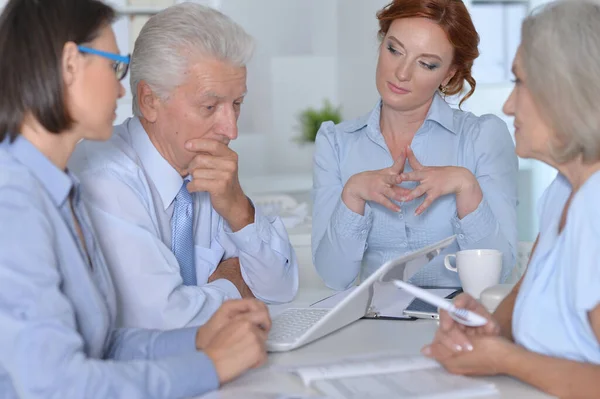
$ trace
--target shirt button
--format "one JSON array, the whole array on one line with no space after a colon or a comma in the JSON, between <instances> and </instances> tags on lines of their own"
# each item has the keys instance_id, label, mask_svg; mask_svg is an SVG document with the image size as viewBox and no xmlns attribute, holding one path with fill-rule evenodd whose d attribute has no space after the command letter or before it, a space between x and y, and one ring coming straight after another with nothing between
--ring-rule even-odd
<instances>
[{"instance_id":1,"label":"shirt button","mask_svg":"<svg viewBox=\"0 0 600 399\"><path fill-rule=\"evenodd\" d=\"M459 236L459 239L464 239L465 238L464 234L459 234L458 238Z\"/></svg>"},{"instance_id":2,"label":"shirt button","mask_svg":"<svg viewBox=\"0 0 600 399\"><path fill-rule=\"evenodd\" d=\"M398 218L401 219L403 219L403 213L401 212L398 213Z\"/></svg>"},{"instance_id":3,"label":"shirt button","mask_svg":"<svg viewBox=\"0 0 600 399\"><path fill-rule=\"evenodd\" d=\"M402 247L407 247L407 245L408 245L406 241L403 241L401 244Z\"/></svg>"},{"instance_id":4,"label":"shirt button","mask_svg":"<svg viewBox=\"0 0 600 399\"><path fill-rule=\"evenodd\" d=\"M361 231L362 234L367 234L368 230L367 232L367 229L364 229L362 230Z\"/></svg>"},{"instance_id":5,"label":"shirt button","mask_svg":"<svg viewBox=\"0 0 600 399\"><path fill-rule=\"evenodd\" d=\"M460 228L460 224L458 223L456 223L455 226L457 229Z\"/></svg>"}]
</instances>

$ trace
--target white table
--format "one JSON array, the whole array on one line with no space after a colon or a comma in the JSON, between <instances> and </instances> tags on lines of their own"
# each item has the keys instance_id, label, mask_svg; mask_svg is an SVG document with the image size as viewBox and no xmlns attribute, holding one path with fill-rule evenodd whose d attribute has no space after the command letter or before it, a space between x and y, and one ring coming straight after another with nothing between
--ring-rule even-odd
<instances>
[{"instance_id":1,"label":"white table","mask_svg":"<svg viewBox=\"0 0 600 399\"><path fill-rule=\"evenodd\" d=\"M288 352L270 354L268 364L260 369L252 371L222 388L224 394L228 392L234 397L244 397L244 393L251 391L297 394L317 394L317 392L305 387L297 376L287 373L284 369L291 366L308 365L323 362L329 362L351 357L379 353L406 355L417 355L422 347L431 342L437 328L437 322L424 320L414 321L390 320L361 320L301 348ZM486 377L485 380L493 382L501 393L501 398L514 399L550 398L551 397L512 378L503 377ZM330 294L333 291L321 290L301 291L293 304L277 308L274 312L290 306L306 306Z\"/></svg>"}]
</instances>

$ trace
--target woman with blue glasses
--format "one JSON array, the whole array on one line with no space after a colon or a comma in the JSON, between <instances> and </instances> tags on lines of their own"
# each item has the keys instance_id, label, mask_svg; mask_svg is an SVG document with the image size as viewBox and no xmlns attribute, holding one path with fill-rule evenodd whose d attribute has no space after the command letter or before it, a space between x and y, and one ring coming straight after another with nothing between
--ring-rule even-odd
<instances>
[{"instance_id":1,"label":"woman with blue glasses","mask_svg":"<svg viewBox=\"0 0 600 399\"><path fill-rule=\"evenodd\" d=\"M80 45L78 46L79 52L97 55L114 61L112 65L116 75L116 78L120 81L124 79L127 74L129 67L130 59L130 55L124 56L108 52L103 51Z\"/></svg>"},{"instance_id":2,"label":"woman with blue glasses","mask_svg":"<svg viewBox=\"0 0 600 399\"><path fill-rule=\"evenodd\" d=\"M10 0L0 17L0 192L0 394L4 398L176 398L200 395L232 379L247 369L262 364L266 357L264 344L271 324L265 305L253 300L230 301L224 304L203 327L162 332L137 329L116 329L116 300L113 285L81 198L84 194L66 166L77 142L82 139L105 140L111 136L117 99L125 95L120 81L127 73L129 57L119 55L111 24L115 16L114 10L98 0Z\"/></svg>"}]
</instances>

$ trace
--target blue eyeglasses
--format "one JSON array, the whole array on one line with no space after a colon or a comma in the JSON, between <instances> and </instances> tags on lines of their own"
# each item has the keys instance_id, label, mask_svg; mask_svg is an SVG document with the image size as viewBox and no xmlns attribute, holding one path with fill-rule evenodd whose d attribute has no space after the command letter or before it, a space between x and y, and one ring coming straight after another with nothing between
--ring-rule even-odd
<instances>
[{"instance_id":1,"label":"blue eyeglasses","mask_svg":"<svg viewBox=\"0 0 600 399\"><path fill-rule=\"evenodd\" d=\"M120 81L125 77L128 71L130 60L130 55L124 56L117 54L106 52L83 46L78 46L78 50L83 53L86 53L100 56L114 61L113 66L114 71L117 78Z\"/></svg>"}]
</instances>

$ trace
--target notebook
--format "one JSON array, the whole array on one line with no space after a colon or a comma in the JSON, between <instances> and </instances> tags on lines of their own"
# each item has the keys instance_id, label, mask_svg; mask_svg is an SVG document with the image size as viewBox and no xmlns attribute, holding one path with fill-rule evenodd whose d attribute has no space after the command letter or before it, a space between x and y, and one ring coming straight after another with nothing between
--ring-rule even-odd
<instances>
[{"instance_id":1,"label":"notebook","mask_svg":"<svg viewBox=\"0 0 600 399\"><path fill-rule=\"evenodd\" d=\"M442 398L446 399L495 396L499 393L493 383L478 379L450 374L446 371L435 361L422 356L371 355L363 358L345 359L339 362L298 368L291 371L301 378L304 384L315 389L328 398L335 399L383 399L406 398L433 399Z\"/></svg>"}]
</instances>

